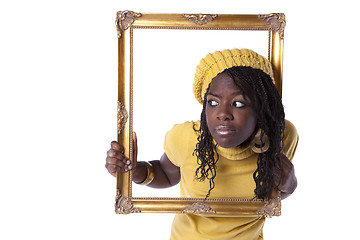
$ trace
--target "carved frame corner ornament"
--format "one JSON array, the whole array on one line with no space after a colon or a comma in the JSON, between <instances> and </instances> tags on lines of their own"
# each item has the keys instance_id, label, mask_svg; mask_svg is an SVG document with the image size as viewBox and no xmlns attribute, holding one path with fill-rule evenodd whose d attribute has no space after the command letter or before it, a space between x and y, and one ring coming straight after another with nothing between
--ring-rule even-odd
<instances>
[{"instance_id":1,"label":"carved frame corner ornament","mask_svg":"<svg viewBox=\"0 0 360 240\"><path fill-rule=\"evenodd\" d=\"M118 141L123 143L126 150L132 158L132 136L134 115L133 110L133 100L134 94L133 90L134 58L134 33L133 29L166 29L169 34L175 29L200 31L204 30L249 31L263 31L265 37L262 42L263 47L267 46L270 60L275 70L277 87L282 86L283 41L285 22L285 14L276 14L236 15L218 14L167 14L137 13L130 11L118 11L116 15L116 25L118 41L118 82L117 123ZM249 199L239 199L225 198L206 201L199 198L174 198L148 197L142 198L132 197L132 176L130 172L125 174L118 174L116 181L116 195L114 209L117 214L142 213L173 213L182 214L226 215L230 216L237 215L246 217L253 216L267 217L280 215L281 202L279 197L275 195L265 201Z\"/></svg>"},{"instance_id":2,"label":"carved frame corner ornament","mask_svg":"<svg viewBox=\"0 0 360 240\"><path fill-rule=\"evenodd\" d=\"M183 14L183 17L187 19L187 20L192 22L198 25L203 25L216 19L218 15L216 14Z\"/></svg>"},{"instance_id":3,"label":"carved frame corner ornament","mask_svg":"<svg viewBox=\"0 0 360 240\"><path fill-rule=\"evenodd\" d=\"M265 205L262 209L258 211L258 215L262 215L268 217L276 216L280 216L281 214L281 199L280 194L277 194L277 196L272 197Z\"/></svg>"},{"instance_id":4,"label":"carved frame corner ornament","mask_svg":"<svg viewBox=\"0 0 360 240\"><path fill-rule=\"evenodd\" d=\"M116 13L116 20L115 22L117 30L117 34L118 38L120 38L122 37L122 33L132 25L136 18L140 17L143 15L140 13L134 13L136 12L125 10L127 11L120 11Z\"/></svg>"},{"instance_id":5,"label":"carved frame corner ornament","mask_svg":"<svg viewBox=\"0 0 360 240\"><path fill-rule=\"evenodd\" d=\"M128 119L128 114L126 110L125 106L121 101L117 101L117 126L118 134L121 134L125 127L125 125Z\"/></svg>"},{"instance_id":6,"label":"carved frame corner ornament","mask_svg":"<svg viewBox=\"0 0 360 240\"><path fill-rule=\"evenodd\" d=\"M273 13L271 14L263 15L259 15L259 19L265 20L266 21L268 26L269 26L269 30L276 31L274 32L279 32L279 35L281 39L284 39L284 30L286 25L285 14L283 13Z\"/></svg>"},{"instance_id":7,"label":"carved frame corner ornament","mask_svg":"<svg viewBox=\"0 0 360 240\"><path fill-rule=\"evenodd\" d=\"M135 208L130 198L129 198L125 196L120 193L119 189L117 189L117 192L115 202L115 212L118 214L122 214L137 213L141 213L141 211L139 208Z\"/></svg>"},{"instance_id":8,"label":"carved frame corner ornament","mask_svg":"<svg viewBox=\"0 0 360 240\"><path fill-rule=\"evenodd\" d=\"M191 214L216 214L216 211L214 210L208 205L202 202L197 202L185 208L182 212L182 213Z\"/></svg>"}]
</instances>

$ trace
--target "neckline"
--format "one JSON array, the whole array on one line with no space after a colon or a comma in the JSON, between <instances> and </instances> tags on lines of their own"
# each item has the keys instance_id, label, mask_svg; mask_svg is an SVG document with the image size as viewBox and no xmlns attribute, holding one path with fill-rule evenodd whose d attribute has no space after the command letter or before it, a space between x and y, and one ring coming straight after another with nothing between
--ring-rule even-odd
<instances>
[{"instance_id":1,"label":"neckline","mask_svg":"<svg viewBox=\"0 0 360 240\"><path fill-rule=\"evenodd\" d=\"M213 140L214 148L216 147L218 154L230 160L242 160L254 154L255 154L252 150L250 146L250 145L234 147L235 148L224 148L220 146Z\"/></svg>"}]
</instances>

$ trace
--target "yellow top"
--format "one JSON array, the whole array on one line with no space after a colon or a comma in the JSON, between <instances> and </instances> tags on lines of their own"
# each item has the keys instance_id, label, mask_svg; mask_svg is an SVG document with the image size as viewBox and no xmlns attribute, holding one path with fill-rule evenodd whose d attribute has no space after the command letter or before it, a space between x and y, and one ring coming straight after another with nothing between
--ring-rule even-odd
<instances>
[{"instance_id":1,"label":"yellow top","mask_svg":"<svg viewBox=\"0 0 360 240\"><path fill-rule=\"evenodd\" d=\"M223 240L230 239L262 239L262 230L265 219L260 217L205 216L186 214L177 214L173 222L171 240L212 239L219 239ZM253 152L250 147L239 147L228 149L218 147L219 159L217 163L217 174L215 178L215 187L211 193L211 198L233 198L252 199L254 196L255 183L253 179L253 174L257 167L257 154ZM198 167L196 156L192 156L197 142L198 133L194 129L199 129L200 121L197 122L188 122L174 126L167 134L165 138L164 148L167 155L171 162L181 169L180 194L181 197L199 198L204 198L209 190L209 181L201 182L194 180L195 171ZM284 154L291 160L295 153L298 141L298 135L296 129L292 123L285 121Z\"/></svg>"}]
</instances>

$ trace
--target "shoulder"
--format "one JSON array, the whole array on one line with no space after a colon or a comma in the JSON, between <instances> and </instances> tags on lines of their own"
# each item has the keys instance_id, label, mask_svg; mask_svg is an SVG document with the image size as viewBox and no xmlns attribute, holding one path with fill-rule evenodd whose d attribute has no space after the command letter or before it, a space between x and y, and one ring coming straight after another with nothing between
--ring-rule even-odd
<instances>
[{"instance_id":1,"label":"shoulder","mask_svg":"<svg viewBox=\"0 0 360 240\"><path fill-rule=\"evenodd\" d=\"M172 127L167 133L165 137L164 144L164 150L171 162L173 162L176 166L180 166L183 161L188 155L188 154L192 154L195 148L197 140L199 126L199 122L194 122L186 122L181 124L177 124Z\"/></svg>"},{"instance_id":2,"label":"shoulder","mask_svg":"<svg viewBox=\"0 0 360 240\"><path fill-rule=\"evenodd\" d=\"M283 149L285 154L290 160L293 158L296 151L299 139L299 136L296 128L295 125L288 120L285 120L284 140L284 149Z\"/></svg>"},{"instance_id":3,"label":"shoulder","mask_svg":"<svg viewBox=\"0 0 360 240\"><path fill-rule=\"evenodd\" d=\"M296 128L294 124L288 120L285 120L285 128L284 135L290 137L298 137L298 133Z\"/></svg>"},{"instance_id":4,"label":"shoulder","mask_svg":"<svg viewBox=\"0 0 360 240\"><path fill-rule=\"evenodd\" d=\"M196 135L198 130L199 130L199 122L188 121L180 124L175 124L168 132L167 131L166 138L171 137L184 137L188 136L189 137L193 135Z\"/></svg>"}]
</instances>

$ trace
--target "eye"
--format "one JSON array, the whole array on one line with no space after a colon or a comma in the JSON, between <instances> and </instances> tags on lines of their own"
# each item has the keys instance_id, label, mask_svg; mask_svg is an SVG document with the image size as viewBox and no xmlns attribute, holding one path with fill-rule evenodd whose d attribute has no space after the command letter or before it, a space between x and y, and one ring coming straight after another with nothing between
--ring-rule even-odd
<instances>
[{"instance_id":1,"label":"eye","mask_svg":"<svg viewBox=\"0 0 360 240\"><path fill-rule=\"evenodd\" d=\"M207 104L208 102L208 105L213 107L218 105L218 102L214 100L208 100Z\"/></svg>"},{"instance_id":2,"label":"eye","mask_svg":"<svg viewBox=\"0 0 360 240\"><path fill-rule=\"evenodd\" d=\"M236 101L233 103L234 107L239 108L241 108L245 106L245 104L239 101Z\"/></svg>"}]
</instances>

